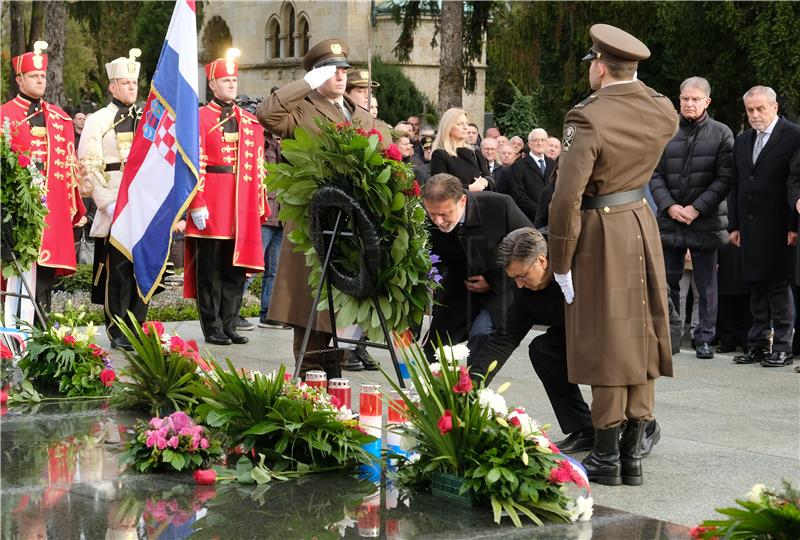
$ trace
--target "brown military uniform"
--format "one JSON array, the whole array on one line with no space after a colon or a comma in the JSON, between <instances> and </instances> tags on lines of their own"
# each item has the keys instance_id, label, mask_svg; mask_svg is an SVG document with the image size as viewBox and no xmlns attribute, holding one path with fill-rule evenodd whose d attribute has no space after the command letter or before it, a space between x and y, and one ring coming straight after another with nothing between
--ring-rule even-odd
<instances>
[{"instance_id":1,"label":"brown military uniform","mask_svg":"<svg viewBox=\"0 0 800 540\"><path fill-rule=\"evenodd\" d=\"M605 387L644 386L639 404L628 403L628 418L649 418L652 413L652 380L661 375L672 376L666 283L663 255L656 221L645 200L591 210L581 210L582 198L611 194L644 187L648 182L664 147L677 129L677 114L670 101L638 80L603 87L568 113L565 120L563 150L559 165L559 178L550 208L549 236L550 260L556 273L572 272L575 291L575 301L566 307L568 369L570 382ZM596 409L593 403L593 421L596 427L604 427L604 423L617 424L625 418L596 418Z\"/></svg>"},{"instance_id":2,"label":"brown military uniform","mask_svg":"<svg viewBox=\"0 0 800 540\"><path fill-rule=\"evenodd\" d=\"M259 121L270 132L285 138L293 137L295 128L300 127L313 133L319 132L315 119L320 118L337 123L348 121L339 108L315 90L303 79L286 84L274 93L260 105L256 114ZM304 330L308 323L308 317L313 305L313 292L308 283L310 268L306 263L304 254L294 252L295 245L289 241L284 241L281 249L280 260L270 303L268 318L289 324L296 327L294 349L298 354L302 334L297 330ZM350 113L352 122L367 130L375 127L380 130L384 141L391 141L391 133L386 129L382 129L366 110L353 104L350 99L344 96L344 105ZM318 333L311 336L308 347L310 351L326 347L331 330L329 312L318 312L314 328ZM303 63L308 71L317 65L315 49L328 42L323 42L308 52ZM286 238L295 227L293 222L285 222L285 234ZM315 369L312 364L304 362L303 369Z\"/></svg>"}]
</instances>

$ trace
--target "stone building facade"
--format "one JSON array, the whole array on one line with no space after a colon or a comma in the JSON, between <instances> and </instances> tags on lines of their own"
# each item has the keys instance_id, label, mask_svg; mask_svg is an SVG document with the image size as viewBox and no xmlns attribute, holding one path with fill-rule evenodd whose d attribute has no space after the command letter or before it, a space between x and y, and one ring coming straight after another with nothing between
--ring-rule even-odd
<instances>
[{"instance_id":1,"label":"stone building facade","mask_svg":"<svg viewBox=\"0 0 800 540\"><path fill-rule=\"evenodd\" d=\"M222 55L227 47L234 46L241 50L239 77L239 91L252 97L268 95L271 89L302 77L304 73L301 60L306 51L317 42L330 38L342 38L350 47L350 59L354 65L366 66L370 45L374 56L379 56L386 64L397 64L422 92L435 104L438 97L440 47L430 47L435 27L432 21L423 21L415 34L415 46L408 63L400 64L392 51L400 34L400 28L378 1L373 26L370 15L373 5L367 0L308 1L231 1L211 0L205 4L204 24L200 31L200 60L204 63ZM476 64L477 82L475 94L463 94L463 105L471 119L482 128L485 105L485 55L481 63ZM205 85L204 72L200 69L201 87ZM408 111L411 115L423 111Z\"/></svg>"}]
</instances>

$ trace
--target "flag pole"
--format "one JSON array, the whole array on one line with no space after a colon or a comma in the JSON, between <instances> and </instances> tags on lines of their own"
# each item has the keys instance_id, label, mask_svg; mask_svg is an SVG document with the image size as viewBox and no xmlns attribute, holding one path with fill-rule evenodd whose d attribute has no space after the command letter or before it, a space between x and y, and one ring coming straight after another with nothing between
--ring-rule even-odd
<instances>
[{"instance_id":1,"label":"flag pole","mask_svg":"<svg viewBox=\"0 0 800 540\"><path fill-rule=\"evenodd\" d=\"M367 110L370 114L371 118L372 82L372 29L375 23L375 1L371 0L370 7L370 11L368 21L367 35L368 39L368 46L367 69L369 74L368 79L368 97ZM375 120L374 116L371 121L372 123L372 128L375 128Z\"/></svg>"}]
</instances>

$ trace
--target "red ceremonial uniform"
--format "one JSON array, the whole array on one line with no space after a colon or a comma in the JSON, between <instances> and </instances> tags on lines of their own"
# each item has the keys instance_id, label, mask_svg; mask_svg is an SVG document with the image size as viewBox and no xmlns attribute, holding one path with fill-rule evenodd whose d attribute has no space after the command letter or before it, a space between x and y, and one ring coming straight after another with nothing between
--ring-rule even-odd
<instances>
[{"instance_id":1,"label":"red ceremonial uniform","mask_svg":"<svg viewBox=\"0 0 800 540\"><path fill-rule=\"evenodd\" d=\"M76 260L72 226L83 217L85 210L78 189L73 124L70 117L59 107L41 100L37 108L35 103L20 95L0 106L0 125L10 120L10 131L12 147L19 153L28 153L33 160L41 163L40 169L46 178L48 212L37 265L55 268L57 274L70 274L76 270ZM32 116L43 115L44 126L31 126ZM30 113L32 104L38 112Z\"/></svg>"},{"instance_id":2,"label":"red ceremonial uniform","mask_svg":"<svg viewBox=\"0 0 800 540\"><path fill-rule=\"evenodd\" d=\"M189 212L207 207L210 217L204 230L198 230L191 218L187 220L185 232L186 237L236 240L232 264L251 272L264 270L264 257L261 238L261 219L269 215L265 188L263 182L265 141L262 127L253 115L234 105L232 110L238 125L238 132L224 133L220 119L222 109L217 102L213 101L200 109L199 117L201 157L200 185L189 206ZM191 243L187 243L185 252L184 297L196 298L196 286L193 269L194 261Z\"/></svg>"}]
</instances>

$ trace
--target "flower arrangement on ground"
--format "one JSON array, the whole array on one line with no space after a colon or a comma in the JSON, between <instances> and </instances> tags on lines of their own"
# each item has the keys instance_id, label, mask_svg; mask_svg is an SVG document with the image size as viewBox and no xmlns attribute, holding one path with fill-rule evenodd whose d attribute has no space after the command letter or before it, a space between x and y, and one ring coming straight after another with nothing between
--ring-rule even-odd
<instances>
[{"instance_id":1,"label":"flower arrangement on ground","mask_svg":"<svg viewBox=\"0 0 800 540\"><path fill-rule=\"evenodd\" d=\"M122 460L137 471L142 473L167 470L171 469L177 471L208 468L214 458L223 454L218 440L210 436L204 426L196 423L184 412L179 411L163 418L154 416L147 424L140 420L135 427L135 435L128 443Z\"/></svg>"},{"instance_id":2,"label":"flower arrangement on ground","mask_svg":"<svg viewBox=\"0 0 800 540\"><path fill-rule=\"evenodd\" d=\"M589 520L592 512L592 502L586 477L571 460L560 454L545 432L546 426L540 426L521 408L508 409L502 394L508 383L495 392L473 382L466 367L458 364L440 345L438 357L440 362L429 365L419 348L406 360L419 400L413 402L387 374L388 380L405 401L408 423L392 428L403 435L416 439L415 453L409 457L391 454L391 458L397 460L397 474L399 483L418 490L426 490L449 474L462 484L456 495L468 495L475 503L491 505L497 524L504 510L516 526L521 526L520 513L540 525L546 520L564 521Z\"/></svg>"},{"instance_id":3,"label":"flower arrangement on ground","mask_svg":"<svg viewBox=\"0 0 800 540\"><path fill-rule=\"evenodd\" d=\"M287 237L296 246L295 250L305 253L307 265L313 269L308 282L316 289L322 277L321 264L311 238L309 207L315 194L324 186L337 187L350 195L366 212L377 230L380 246L379 261L374 284L381 311L391 329L405 329L419 325L431 299L431 290L435 283L430 276L429 234L425 225L425 212L420 203L420 190L410 166L403 163L396 148L387 147L382 150L381 136L377 130L366 132L358 126L346 123L336 125L319 121L321 133L313 137L302 129L295 129L295 139L284 139L280 148L288 163L269 164L266 182L270 191L277 191L281 207L279 218L296 223L297 227ZM334 288L333 303L339 328L354 324L361 326L372 340L383 340L378 314L369 295L358 299ZM343 241L337 245L336 264L357 273L362 262L358 251L352 243ZM327 309L327 291L323 289L322 307Z\"/></svg>"},{"instance_id":4,"label":"flower arrangement on ground","mask_svg":"<svg viewBox=\"0 0 800 540\"><path fill-rule=\"evenodd\" d=\"M14 145L10 131L10 121L5 119L0 134L0 176L3 182L3 187L0 191L0 206L2 210L2 220L3 240L8 240L11 246L3 245L3 260L2 275L6 278L17 274L13 265L5 264L11 259L10 254L6 253L6 248L10 246L22 271L27 271L38 258L47 213L46 202L46 180L28 154L22 152Z\"/></svg>"},{"instance_id":5,"label":"flower arrangement on ground","mask_svg":"<svg viewBox=\"0 0 800 540\"><path fill-rule=\"evenodd\" d=\"M717 509L719 513L729 517L724 520L707 520L692 529L691 534L693 538L710 539L742 539L761 538L775 540L786 540L800 538L800 492L792 487L788 481L783 481L783 492L779 492L762 484L754 485L745 499L735 499L741 508L733 507Z\"/></svg>"},{"instance_id":6,"label":"flower arrangement on ground","mask_svg":"<svg viewBox=\"0 0 800 540\"><path fill-rule=\"evenodd\" d=\"M209 426L217 428L227 437L226 444L231 447L241 446L246 455L264 454L261 468L303 474L309 472L344 470L373 461L373 457L362 449L362 445L376 440L365 433L351 412L323 391L301 384L297 386L285 381L283 365L276 373L265 375L258 372L239 372L228 359L227 370L212 361L213 370L205 381L196 391L203 403L197 407L197 413Z\"/></svg>"},{"instance_id":7,"label":"flower arrangement on ground","mask_svg":"<svg viewBox=\"0 0 800 540\"><path fill-rule=\"evenodd\" d=\"M55 322L46 329L35 327L29 328L29 336L26 343L26 351L19 363L24 378L40 389L49 389L57 387L58 392L67 397L94 397L108 395L117 377L111 361L109 353L95 343L96 328L90 322L82 331L84 313L79 313L69 317L56 313L51 316Z\"/></svg>"},{"instance_id":8,"label":"flower arrangement on ground","mask_svg":"<svg viewBox=\"0 0 800 540\"><path fill-rule=\"evenodd\" d=\"M197 402L193 388L202 382L204 373L210 369L208 360L200 354L197 344L194 340L184 340L176 335L169 335L161 322L149 321L140 326L131 314L129 326L121 319L117 319L120 330L135 349L131 352L124 351L129 365L121 371L123 378L115 387L111 402L118 407L150 410L153 415L160 416L173 411L191 411Z\"/></svg>"}]
</instances>

